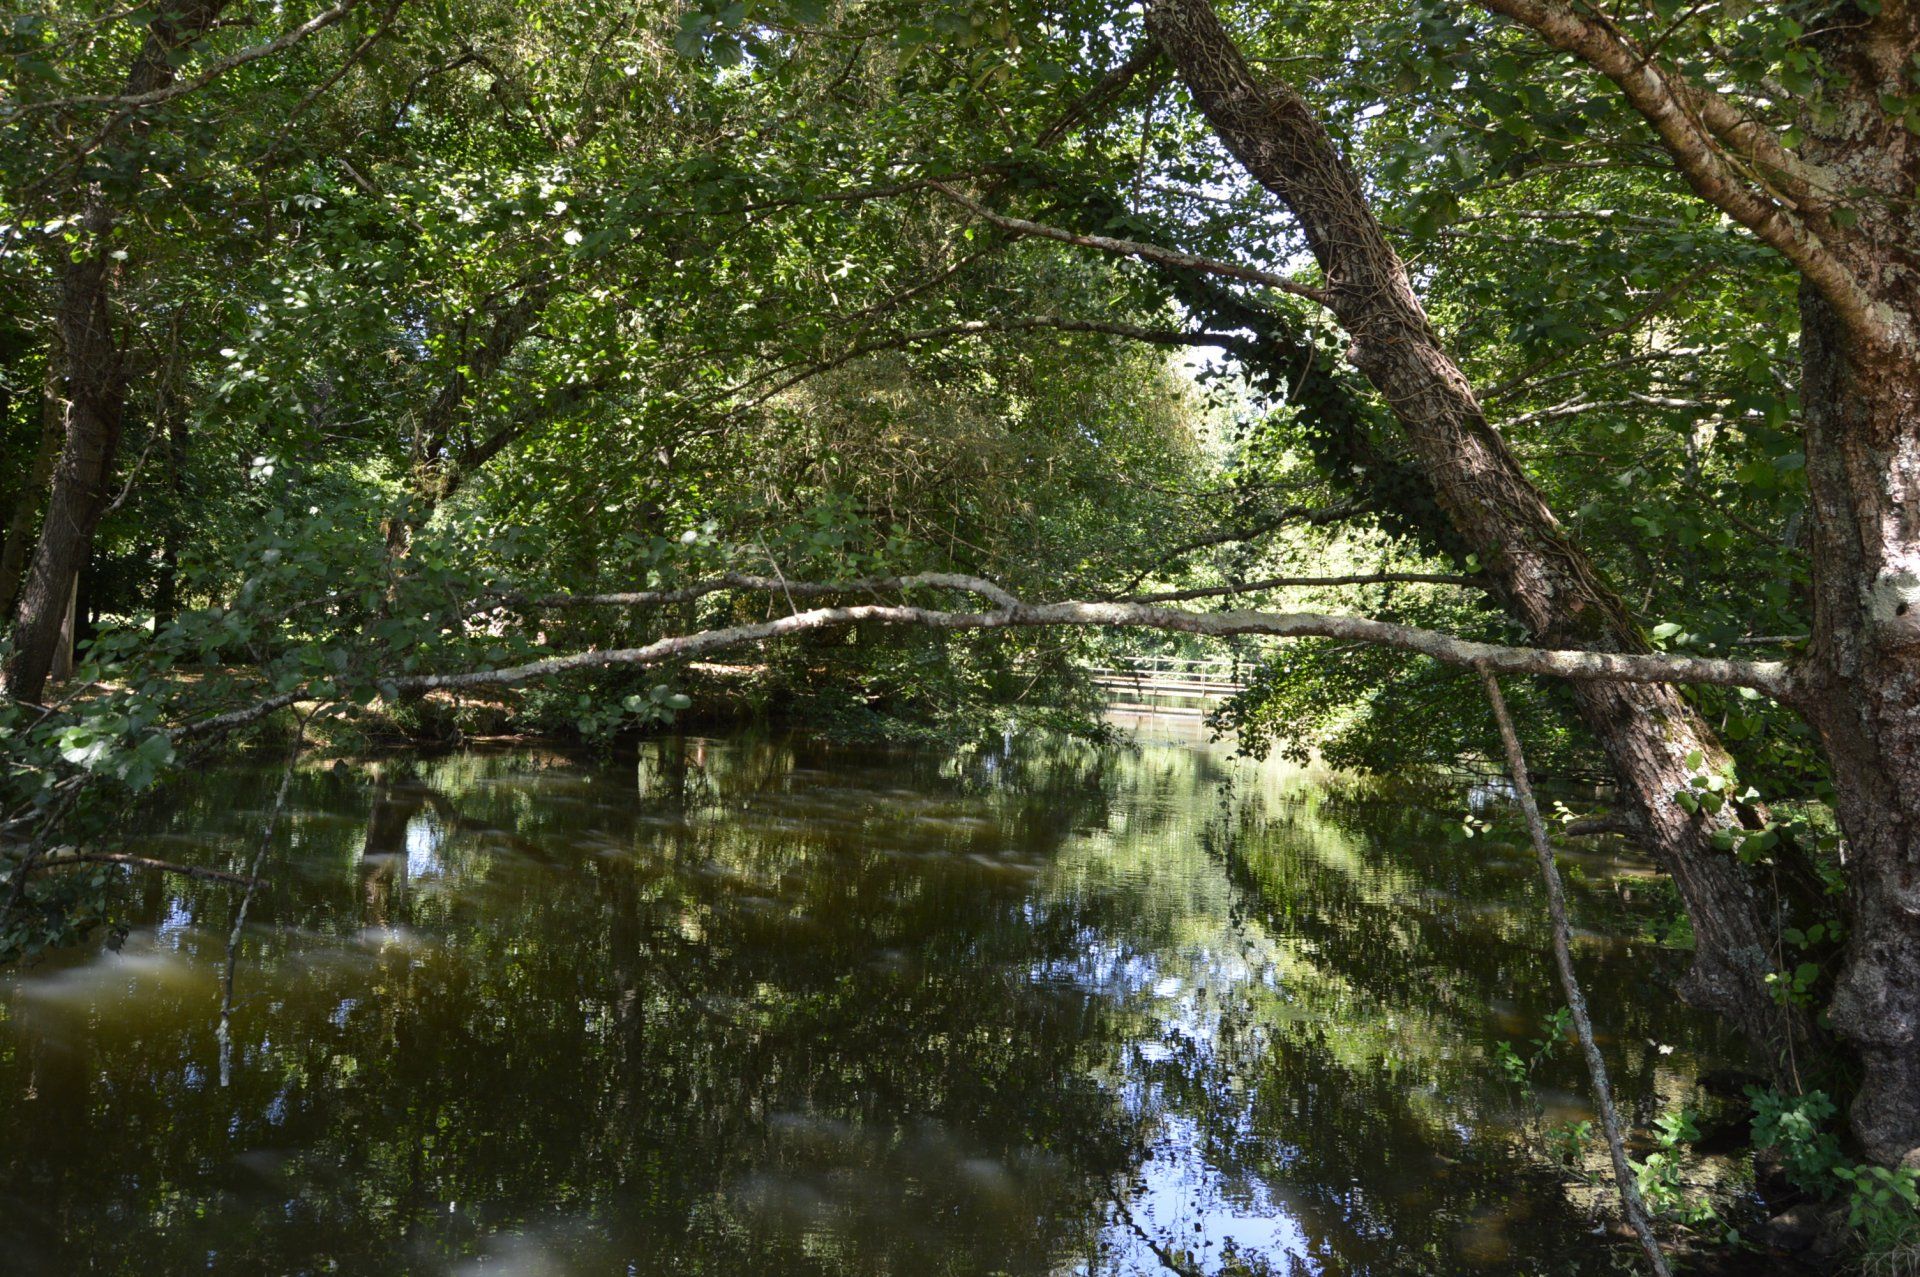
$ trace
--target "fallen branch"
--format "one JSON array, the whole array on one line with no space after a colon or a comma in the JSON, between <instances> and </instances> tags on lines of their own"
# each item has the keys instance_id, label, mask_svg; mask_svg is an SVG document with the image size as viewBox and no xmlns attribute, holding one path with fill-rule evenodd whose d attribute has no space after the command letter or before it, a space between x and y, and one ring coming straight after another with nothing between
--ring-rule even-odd
<instances>
[{"instance_id":1,"label":"fallen branch","mask_svg":"<svg viewBox=\"0 0 1920 1277\"><path fill-rule=\"evenodd\" d=\"M1564 825L1561 832L1567 838L1606 836L1615 836L1635 838L1644 836L1645 831L1638 822L1627 816L1618 814L1611 814L1577 819Z\"/></svg>"},{"instance_id":2,"label":"fallen branch","mask_svg":"<svg viewBox=\"0 0 1920 1277\"><path fill-rule=\"evenodd\" d=\"M1367 618L1324 614L1245 611L1194 613L1125 602L1065 602L1039 605L1018 604L987 612L953 612L914 606L882 604L818 608L764 622L745 624L661 639L640 647L583 651L497 669L394 677L385 684L403 694L437 689L514 684L573 671L622 666L650 666L739 645L810 631L876 623L953 630L1064 627L1146 628L1213 636L1260 635L1282 638L1328 638L1371 643L1421 654L1462 668L1490 667L1498 672L1639 683L1702 684L1751 687L1784 698L1792 688L1788 666L1778 662L1748 662L1657 653L1638 654L1529 648L1476 642L1425 629ZM963 576L945 584L950 588L999 590L986 581L962 586Z\"/></svg>"},{"instance_id":3,"label":"fallen branch","mask_svg":"<svg viewBox=\"0 0 1920 1277\"><path fill-rule=\"evenodd\" d=\"M1604 1060L1596 1044L1588 1009L1572 963L1570 926L1564 890L1544 823L1533 794L1524 754L1494 671L1482 665L1481 678L1501 736L1513 783L1539 863L1546 889L1556 968L1588 1069L1609 1148L1616 1184L1626 1215L1657 1277L1670 1277L1670 1272L1626 1155Z\"/></svg>"}]
</instances>

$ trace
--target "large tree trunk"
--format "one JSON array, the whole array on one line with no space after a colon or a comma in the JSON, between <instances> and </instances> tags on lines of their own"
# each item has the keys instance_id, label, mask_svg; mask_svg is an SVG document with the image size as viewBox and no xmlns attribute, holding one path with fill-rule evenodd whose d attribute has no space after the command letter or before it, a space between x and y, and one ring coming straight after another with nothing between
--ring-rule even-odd
<instances>
[{"instance_id":1,"label":"large tree trunk","mask_svg":"<svg viewBox=\"0 0 1920 1277\"><path fill-rule=\"evenodd\" d=\"M1503 602L1541 645L1634 652L1647 646L1618 598L1563 530L1498 434L1490 427L1470 385L1443 348L1397 257L1320 120L1299 96L1281 83L1256 81L1207 0L1152 0L1147 20L1216 132L1249 173L1292 210L1326 276L1328 304L1352 338L1348 356L1388 402L1449 519L1484 562ZM1726 754L1697 713L1672 688L1584 681L1573 690L1583 718L1603 747L1648 844L1679 888L1696 934L1696 956L1683 990L1688 999L1728 1017L1777 1073L1805 1060L1814 1035L1803 1017L1770 996L1769 928L1761 899L1734 857L1713 847L1713 834L1735 821L1734 813L1688 815L1673 799L1698 769L1686 760L1697 752L1709 769L1725 765Z\"/></svg>"},{"instance_id":2,"label":"large tree trunk","mask_svg":"<svg viewBox=\"0 0 1920 1277\"><path fill-rule=\"evenodd\" d=\"M1842 831L1851 923L1843 969L1828 1013L1837 1032L1860 1053L1861 1079L1851 1110L1852 1127L1866 1152L1880 1163L1920 1165L1920 219L1910 198L1920 177L1920 157L1899 113L1881 109L1888 95L1908 94L1910 70L1920 51L1920 9L1890 2L1868 22L1846 12L1818 37L1835 110L1805 113L1803 154L1849 193L1861 233L1839 239L1839 256L1880 307L1881 331L1874 335L1846 322L1820 290L1802 287L1802 404L1814 543L1814 640L1800 674L1806 689L1800 705L1822 740L1832 771Z\"/></svg>"},{"instance_id":3,"label":"large tree trunk","mask_svg":"<svg viewBox=\"0 0 1920 1277\"><path fill-rule=\"evenodd\" d=\"M110 236L119 216L103 188L94 186L84 193L82 256L61 266L55 316L62 358L61 390L66 401L65 437L35 551L14 612L14 651L4 672L7 695L38 702L53 666L67 600L108 500L107 487L125 415L127 372L124 352L113 331L110 303L113 281ZM175 54L207 31L228 0L186 0L157 15L126 78L123 91L128 97L150 93L172 83ZM127 186L136 187L145 163L135 165Z\"/></svg>"},{"instance_id":4,"label":"large tree trunk","mask_svg":"<svg viewBox=\"0 0 1920 1277\"><path fill-rule=\"evenodd\" d=\"M1913 354L1861 350L1851 341L1825 302L1809 290L1803 298L1804 411L1815 546L1815 639L1804 673L1804 708L1819 733L1831 764L1845 841L1852 921L1847 958L1829 1015L1837 1031L1862 1054L1863 1078L1852 1109L1853 1129L1870 1155L1887 1164L1920 1154L1920 365Z\"/></svg>"},{"instance_id":5,"label":"large tree trunk","mask_svg":"<svg viewBox=\"0 0 1920 1277\"><path fill-rule=\"evenodd\" d=\"M1766 85L1762 96L1801 107L1796 139L1775 130L1738 94L1660 59L1651 47L1590 6L1555 0L1480 0L1606 75L1644 117L1694 191L1791 261L1802 277L1802 401L1814 535L1814 634L1810 654L1798 667L1796 706L1820 735L1834 777L1851 911L1845 963L1829 1011L1834 1028L1861 1053L1862 1076L1851 1108L1854 1131L1875 1160L1920 1165L1920 216L1912 196L1920 179L1920 153L1905 116L1920 52L1920 5L1908 0L1829 0L1800 7L1820 85L1789 97Z\"/></svg>"}]
</instances>

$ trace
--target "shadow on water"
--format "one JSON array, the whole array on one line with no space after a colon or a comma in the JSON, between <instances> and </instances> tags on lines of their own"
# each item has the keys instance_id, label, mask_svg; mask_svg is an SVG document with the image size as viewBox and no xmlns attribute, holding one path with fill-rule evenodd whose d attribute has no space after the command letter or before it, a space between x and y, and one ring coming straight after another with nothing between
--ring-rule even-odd
<instances>
[{"instance_id":1,"label":"shadow on water","mask_svg":"<svg viewBox=\"0 0 1920 1277\"><path fill-rule=\"evenodd\" d=\"M1592 1197L1520 1138L1524 1108L1492 1063L1495 1043L1530 1036L1552 1006L1541 909L1523 849L1442 838L1464 799L1337 784L1178 741L1108 752L1043 740L954 754L834 750L801 740L658 741L622 763L530 750L392 759L298 773L272 891L257 899L241 949L232 1086L219 1086L214 1025L230 897L195 883L132 881L138 926L121 949L73 953L0 978L0 1266L9 1272L1037 1274L1190 1272L1622 1272L1629 1254L1593 1235ZM1622 1093L1643 1120L1680 1098L1724 1044L1666 996L1646 996L1674 959L1635 940L1639 865L1585 865L1583 968ZM181 792L152 845L220 864L242 859L278 776L232 768ZM1583 1115L1572 1059L1544 1080L1553 1121Z\"/></svg>"}]
</instances>

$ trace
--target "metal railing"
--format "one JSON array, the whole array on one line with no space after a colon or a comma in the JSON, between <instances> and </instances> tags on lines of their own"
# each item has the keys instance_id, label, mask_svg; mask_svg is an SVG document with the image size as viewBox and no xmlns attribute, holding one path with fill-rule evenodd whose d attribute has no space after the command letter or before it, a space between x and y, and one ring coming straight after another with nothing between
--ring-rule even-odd
<instances>
[{"instance_id":1,"label":"metal railing","mask_svg":"<svg viewBox=\"0 0 1920 1277\"><path fill-rule=\"evenodd\" d=\"M1095 684L1112 694L1122 694L1136 698L1179 697L1223 700L1245 690L1239 663L1230 658L1191 658L1172 656L1143 656L1120 659L1110 665L1089 667L1087 671Z\"/></svg>"}]
</instances>

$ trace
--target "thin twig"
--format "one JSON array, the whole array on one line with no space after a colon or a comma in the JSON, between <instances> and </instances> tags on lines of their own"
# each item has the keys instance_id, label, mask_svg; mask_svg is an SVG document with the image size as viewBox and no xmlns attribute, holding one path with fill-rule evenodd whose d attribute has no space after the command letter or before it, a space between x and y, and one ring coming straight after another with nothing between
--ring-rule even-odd
<instances>
[{"instance_id":1,"label":"thin twig","mask_svg":"<svg viewBox=\"0 0 1920 1277\"><path fill-rule=\"evenodd\" d=\"M1604 1060L1595 1042L1591 1021L1572 961L1569 918L1564 890L1544 823L1531 786L1523 750L1493 669L1481 666L1482 681L1502 739L1512 780L1542 872L1552 926L1554 955L1559 978L1585 1059L1609 1147L1616 1183L1625 1213L1657 1277L1672 1277L1626 1155Z\"/></svg>"},{"instance_id":2,"label":"thin twig","mask_svg":"<svg viewBox=\"0 0 1920 1277\"><path fill-rule=\"evenodd\" d=\"M1320 576L1283 576L1259 579L1240 584L1124 596L1120 601L1142 603L1178 602L1286 588L1321 588L1381 584L1433 584L1483 590L1491 588L1485 577L1470 575L1407 572L1379 572L1381 573Z\"/></svg>"}]
</instances>

